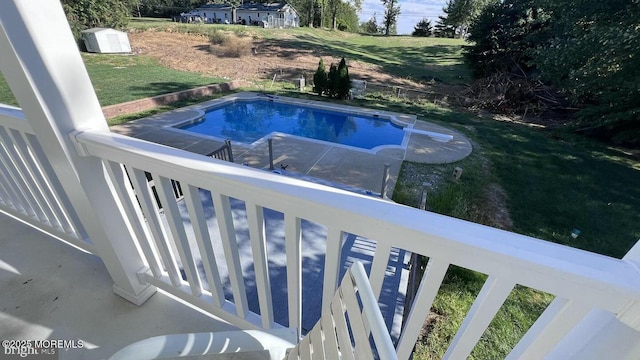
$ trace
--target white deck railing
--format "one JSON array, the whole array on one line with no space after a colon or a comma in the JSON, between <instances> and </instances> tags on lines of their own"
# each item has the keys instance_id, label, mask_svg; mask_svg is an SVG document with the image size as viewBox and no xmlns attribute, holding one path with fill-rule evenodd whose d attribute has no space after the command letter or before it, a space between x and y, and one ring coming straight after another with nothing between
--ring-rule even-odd
<instances>
[{"instance_id":1,"label":"white deck railing","mask_svg":"<svg viewBox=\"0 0 640 360\"><path fill-rule=\"evenodd\" d=\"M52 235L62 239L89 252L96 252L78 218L78 217L34 134L20 109L0 104L0 209Z\"/></svg>"},{"instance_id":2,"label":"white deck railing","mask_svg":"<svg viewBox=\"0 0 640 360\"><path fill-rule=\"evenodd\" d=\"M288 323L299 329L301 324L302 292L301 221L306 220L325 226L328 230L324 268L323 307L331 300L341 268L341 244L344 232L375 240L375 251L370 272L372 287L379 296L392 247L430 257L429 264L397 347L401 359L409 356L448 267L452 264L487 274L488 278L447 352L448 358L467 358L516 283L555 295L556 299L515 349L514 358L534 354L547 354L592 308L618 314L640 299L638 270L633 263L555 244L375 199L207 158L116 134L84 132L74 135L85 154L97 157L104 161L120 198L128 204L129 216L138 220L142 250L151 270L141 275L150 283L170 291L183 299L243 326L274 327L266 240L264 234L264 208L284 214L288 309ZM238 246L229 199L242 200L247 211L251 245L261 316L249 312L238 251L245 251ZM207 190L213 198L233 292L233 301L224 300L202 204L201 190ZM183 225L184 212L180 212L172 195L171 180L179 181L185 193L185 201L208 278L213 282L211 294L204 290ZM146 185L145 170L154 176L165 211L167 228L159 216ZM122 165L133 172L134 188L146 190L136 192L143 208L138 208L127 179L123 177ZM179 277L178 257L186 274L186 282ZM143 213L147 215L150 233L144 233ZM178 250L177 255L170 250L174 247Z\"/></svg>"},{"instance_id":3,"label":"white deck railing","mask_svg":"<svg viewBox=\"0 0 640 360\"><path fill-rule=\"evenodd\" d=\"M450 263L486 274L488 278L447 351L447 358L464 358L468 356L515 285L519 284L553 294L557 297L512 352L511 358L529 357L547 353L594 308L625 317L624 311L640 299L638 271L633 262L615 259L399 205L386 201L260 171L116 134L86 131L74 135L80 155L97 157L103 161L108 176L134 227L139 247L150 269L139 273L142 280L165 290L202 309L244 328L270 328L282 326L276 322L265 227L265 208L283 214L286 263L287 322L291 327L302 328L302 222L309 221L324 226L327 230L322 285L322 305L327 306L337 285L338 277L344 267L342 252L344 234L353 234L373 240L375 248L370 270L370 279L376 296L380 296L392 249L400 249L430 257L427 269L397 344L399 358L408 358ZM0 205L2 209L78 246L92 251L91 245L77 235L80 226L63 190L57 182L19 109L3 108L0 113ZM231 207L231 201L241 201L245 209L250 245L239 244L237 218ZM219 263L220 253L214 253L212 237L221 238L232 296L225 297ZM249 311L245 281L256 282L259 312ZM205 210L208 195L215 211L219 234L212 234ZM171 180L180 181L187 211L181 210L174 196ZM250 253L255 275L248 280L239 252ZM151 173L164 210L160 213L144 172ZM193 231L197 246L190 243L188 231ZM191 223L193 230L186 230L185 223ZM392 289L397 297L402 289ZM197 268L201 260L204 272Z\"/></svg>"}]
</instances>

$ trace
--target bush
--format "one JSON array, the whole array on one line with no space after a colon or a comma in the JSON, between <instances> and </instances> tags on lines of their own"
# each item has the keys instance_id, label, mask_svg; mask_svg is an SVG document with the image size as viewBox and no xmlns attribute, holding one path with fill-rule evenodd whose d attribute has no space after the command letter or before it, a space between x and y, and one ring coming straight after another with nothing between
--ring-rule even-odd
<instances>
[{"instance_id":1,"label":"bush","mask_svg":"<svg viewBox=\"0 0 640 360\"><path fill-rule=\"evenodd\" d=\"M328 78L325 66L322 58L321 58L317 69L313 77L314 85L314 90L318 95L322 95L325 91L327 87L327 82Z\"/></svg>"},{"instance_id":2,"label":"bush","mask_svg":"<svg viewBox=\"0 0 640 360\"><path fill-rule=\"evenodd\" d=\"M335 97L341 99L345 99L348 97L351 86L348 70L346 63L346 59L342 58L337 68L337 74L335 86Z\"/></svg>"},{"instance_id":3,"label":"bush","mask_svg":"<svg viewBox=\"0 0 640 360\"><path fill-rule=\"evenodd\" d=\"M214 45L221 45L224 43L229 41L229 35L226 33L221 31L215 30L217 31L212 32L209 36L210 43Z\"/></svg>"},{"instance_id":4,"label":"bush","mask_svg":"<svg viewBox=\"0 0 640 360\"><path fill-rule=\"evenodd\" d=\"M342 58L339 64L331 64L329 72L327 73L322 59L320 60L318 68L314 76L314 91L319 95L325 94L330 97L334 97L340 99L345 99L348 97L351 86L346 60Z\"/></svg>"},{"instance_id":5,"label":"bush","mask_svg":"<svg viewBox=\"0 0 640 360\"><path fill-rule=\"evenodd\" d=\"M251 50L253 47L253 39L249 37L240 37L233 33L228 33L220 31L217 31L212 33L209 37L211 44L208 51L219 56L230 57L242 57L251 54Z\"/></svg>"},{"instance_id":6,"label":"bush","mask_svg":"<svg viewBox=\"0 0 640 360\"><path fill-rule=\"evenodd\" d=\"M335 63L332 63L328 74L327 90L324 92L330 97L334 97L336 96L336 92L338 81L338 69Z\"/></svg>"},{"instance_id":7,"label":"bush","mask_svg":"<svg viewBox=\"0 0 640 360\"><path fill-rule=\"evenodd\" d=\"M130 12L129 4L125 1L121 0L103 0L99 1L81 0L62 0L61 2L71 29L76 39L81 39L81 30L97 27L102 27L122 29L126 26L129 20Z\"/></svg>"},{"instance_id":8,"label":"bush","mask_svg":"<svg viewBox=\"0 0 640 360\"><path fill-rule=\"evenodd\" d=\"M424 18L416 24L413 31L412 36L423 37L428 37L432 35L432 26L430 20L426 18Z\"/></svg>"}]
</instances>

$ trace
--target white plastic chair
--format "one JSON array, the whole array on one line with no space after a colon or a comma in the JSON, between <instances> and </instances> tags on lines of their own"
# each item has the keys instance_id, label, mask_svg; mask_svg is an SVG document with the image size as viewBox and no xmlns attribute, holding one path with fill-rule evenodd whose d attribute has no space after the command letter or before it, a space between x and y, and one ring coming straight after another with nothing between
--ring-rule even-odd
<instances>
[{"instance_id":1,"label":"white plastic chair","mask_svg":"<svg viewBox=\"0 0 640 360\"><path fill-rule=\"evenodd\" d=\"M360 98L358 99L364 98L367 83L366 80L357 80L353 79L355 80L351 80L351 91L350 89L351 94L351 98Z\"/></svg>"},{"instance_id":2,"label":"white plastic chair","mask_svg":"<svg viewBox=\"0 0 640 360\"><path fill-rule=\"evenodd\" d=\"M221 358L286 360L301 359L398 359L363 265L357 261L350 266L332 300L330 310L323 313L320 319L312 329L301 341L297 343L295 332L291 329L233 331L168 335L154 337L137 342L122 349L112 356L109 360L155 359L222 354Z\"/></svg>"}]
</instances>

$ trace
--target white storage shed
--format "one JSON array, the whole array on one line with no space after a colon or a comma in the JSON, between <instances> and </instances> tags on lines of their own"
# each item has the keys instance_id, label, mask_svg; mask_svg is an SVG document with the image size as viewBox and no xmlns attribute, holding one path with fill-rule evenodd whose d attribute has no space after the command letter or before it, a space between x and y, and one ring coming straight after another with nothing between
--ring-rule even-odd
<instances>
[{"instance_id":1,"label":"white storage shed","mask_svg":"<svg viewBox=\"0 0 640 360\"><path fill-rule=\"evenodd\" d=\"M109 28L93 28L82 31L82 38L86 47L88 52L99 53L131 53L131 48L127 33Z\"/></svg>"}]
</instances>

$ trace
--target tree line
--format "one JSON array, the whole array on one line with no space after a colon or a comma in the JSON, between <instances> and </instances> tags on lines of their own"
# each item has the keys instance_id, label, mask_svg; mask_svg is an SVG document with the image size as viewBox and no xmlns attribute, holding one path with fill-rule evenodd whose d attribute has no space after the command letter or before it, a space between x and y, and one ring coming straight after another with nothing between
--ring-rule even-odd
<instances>
[{"instance_id":1,"label":"tree line","mask_svg":"<svg viewBox=\"0 0 640 360\"><path fill-rule=\"evenodd\" d=\"M419 22L414 29L413 36L459 37L467 39L470 45L466 47L465 55L477 78L492 78L486 83L499 84L507 89L506 81L513 89L505 90L506 101L527 102L535 98L553 107L573 112L567 125L577 131L619 143L640 146L640 0L568 0L564 1L540 0L449 0L443 9L443 14L433 27L427 18ZM540 88L540 83L550 90L544 94L536 93Z\"/></svg>"},{"instance_id":2,"label":"tree line","mask_svg":"<svg viewBox=\"0 0 640 360\"><path fill-rule=\"evenodd\" d=\"M570 0L561 2L549 0L502 0L483 4L480 11L466 23L459 22L458 26L467 26L464 31L472 45L467 48L466 55L475 73L480 77L498 73L505 73L543 82L556 88L569 102L576 112L569 124L576 130L620 143L640 145L640 2L636 0ZM455 2L468 0L450 0Z\"/></svg>"},{"instance_id":3,"label":"tree line","mask_svg":"<svg viewBox=\"0 0 640 360\"><path fill-rule=\"evenodd\" d=\"M444 15L439 16L435 24L431 24L430 19L424 18L415 25L412 35L426 37L430 36L446 38L466 38L468 34L468 30L471 23L492 0L448 0L442 10Z\"/></svg>"},{"instance_id":4,"label":"tree line","mask_svg":"<svg viewBox=\"0 0 640 360\"><path fill-rule=\"evenodd\" d=\"M96 0L61 0L71 26L77 37L82 29L94 27L108 27L121 28L127 24L129 17L146 17L167 18L183 12L187 12L207 3L224 3L239 6L243 0ZM286 2L295 8L298 13L301 26L329 28L353 32L363 31L364 23L360 24L358 15L361 10L362 0L254 0L263 3ZM375 25L375 33L395 34L397 21L400 11L398 0L380 0L386 8L382 26Z\"/></svg>"}]
</instances>

